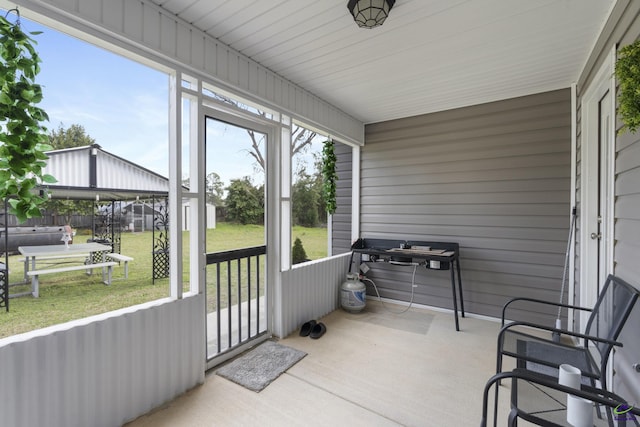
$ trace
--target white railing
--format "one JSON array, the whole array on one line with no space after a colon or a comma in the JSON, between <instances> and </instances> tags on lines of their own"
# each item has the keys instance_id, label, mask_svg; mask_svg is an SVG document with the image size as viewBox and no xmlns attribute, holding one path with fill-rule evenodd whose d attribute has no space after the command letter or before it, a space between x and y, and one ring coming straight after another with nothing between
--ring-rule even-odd
<instances>
[{"instance_id":1,"label":"white railing","mask_svg":"<svg viewBox=\"0 0 640 427\"><path fill-rule=\"evenodd\" d=\"M206 345L203 317L205 310L205 295L194 295L178 300L164 299L1 339L0 344L0 411L3 425L15 427L42 425L53 427L117 426L136 418L165 403L204 381ZM295 331L305 321L322 317L339 307L339 289L348 269L350 253L299 265L282 274L281 314L276 322L276 335L285 336Z\"/></svg>"},{"instance_id":2,"label":"white railing","mask_svg":"<svg viewBox=\"0 0 640 427\"><path fill-rule=\"evenodd\" d=\"M340 284L344 281L349 268L350 252L328 258L297 265L291 269L282 273L282 292L281 321L276 323L275 334L282 337L286 336L298 329L301 324L311 319L317 319L331 312L339 307L339 298Z\"/></svg>"}]
</instances>

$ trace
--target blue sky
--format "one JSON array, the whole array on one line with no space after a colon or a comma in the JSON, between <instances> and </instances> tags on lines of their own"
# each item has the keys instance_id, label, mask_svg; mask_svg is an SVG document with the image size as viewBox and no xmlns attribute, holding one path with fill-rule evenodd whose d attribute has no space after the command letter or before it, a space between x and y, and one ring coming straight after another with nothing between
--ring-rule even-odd
<instances>
[{"instance_id":1,"label":"blue sky","mask_svg":"<svg viewBox=\"0 0 640 427\"><path fill-rule=\"evenodd\" d=\"M22 18L21 23L24 31L44 31L32 37L37 43L36 48L42 60L41 71L35 81L42 86L44 98L39 106L48 113L50 121L44 125L51 131L61 125L66 128L73 124L82 125L90 136L107 151L132 161L161 175L168 176L168 76L162 73L87 43Z\"/></svg>"}]
</instances>

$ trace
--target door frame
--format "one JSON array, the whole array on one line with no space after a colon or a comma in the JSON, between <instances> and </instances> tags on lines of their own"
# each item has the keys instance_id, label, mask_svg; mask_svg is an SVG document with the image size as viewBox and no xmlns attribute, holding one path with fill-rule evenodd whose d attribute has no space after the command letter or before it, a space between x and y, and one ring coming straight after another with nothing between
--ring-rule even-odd
<instances>
[{"instance_id":1,"label":"door frame","mask_svg":"<svg viewBox=\"0 0 640 427\"><path fill-rule=\"evenodd\" d=\"M579 286L580 291L579 306L592 307L596 300L599 287L609 273L613 272L614 212L614 197L615 103L615 84L614 73L616 50L615 45L605 59L597 73L585 91L581 103L582 118L581 127L580 171L579 252L580 267ZM612 96L609 114L612 119L607 132L607 144L603 144L599 150L598 138L600 137L600 102L608 92ZM601 239L592 239L591 234L597 231L594 227L598 220L598 193L601 193L602 212ZM582 313L580 321L580 331L584 330L586 316ZM599 265L593 260L598 260L598 251L600 251ZM594 171L599 171L600 177Z\"/></svg>"},{"instance_id":2,"label":"door frame","mask_svg":"<svg viewBox=\"0 0 640 427\"><path fill-rule=\"evenodd\" d=\"M201 117L203 131L202 142L204 148L202 153L206 158L206 122L208 118L228 123L235 126L246 128L265 134L267 138L267 143L265 147L266 162L265 179L265 219L266 271L265 279L266 283L266 332L252 340L211 358L206 354L206 370L210 369L232 358L255 345L270 338L273 334L275 318L274 313L278 306L278 297L280 285L280 251L276 249L280 247L280 211L279 207L280 191L280 171L279 167L280 149L280 128L275 124L267 121L263 121L248 115L244 116L237 111L226 111L222 108L215 108L208 106L203 106ZM205 341L209 338L205 327ZM203 210L200 215L207 215ZM206 285L204 290L206 298Z\"/></svg>"}]
</instances>

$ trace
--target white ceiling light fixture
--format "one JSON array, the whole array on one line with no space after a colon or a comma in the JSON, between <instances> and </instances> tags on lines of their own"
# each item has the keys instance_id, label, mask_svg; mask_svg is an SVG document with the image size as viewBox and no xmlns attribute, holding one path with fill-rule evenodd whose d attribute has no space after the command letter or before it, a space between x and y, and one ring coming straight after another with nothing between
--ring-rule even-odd
<instances>
[{"instance_id":1,"label":"white ceiling light fixture","mask_svg":"<svg viewBox=\"0 0 640 427\"><path fill-rule=\"evenodd\" d=\"M388 16L391 9L395 3L395 0L349 0L347 7L354 18L355 21L360 28L365 28L370 29L382 25Z\"/></svg>"}]
</instances>

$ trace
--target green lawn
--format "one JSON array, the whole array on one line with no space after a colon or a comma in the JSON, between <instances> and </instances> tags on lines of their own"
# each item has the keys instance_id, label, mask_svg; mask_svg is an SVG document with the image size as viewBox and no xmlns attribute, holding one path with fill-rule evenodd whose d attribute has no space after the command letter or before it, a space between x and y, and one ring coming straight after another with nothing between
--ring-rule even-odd
<instances>
[{"instance_id":1,"label":"green lawn","mask_svg":"<svg viewBox=\"0 0 640 427\"><path fill-rule=\"evenodd\" d=\"M99 272L89 277L82 271L46 275L40 277L40 297L36 299L30 296L10 299L10 312L0 311L0 338L141 303L169 296L169 279L158 279L152 284L152 232L122 234L122 253L133 257L134 261L129 264L129 279L124 279L122 266L115 267L111 286L103 285ZM252 225L243 226L219 222L216 229L207 230L206 245L208 252L213 252L260 245L264 244L264 227ZM327 253L327 229L295 227L291 238L301 237L308 258L315 259L325 257ZM21 280L23 275L23 264L17 261L21 255L12 255L9 262L10 283L15 283ZM184 232L183 239L185 257L184 264L184 289L188 291L188 232ZM30 286L11 287L10 293L15 293L30 289ZM208 276L207 281L210 287L213 278ZM207 269L208 275L212 275L211 267Z\"/></svg>"}]
</instances>

